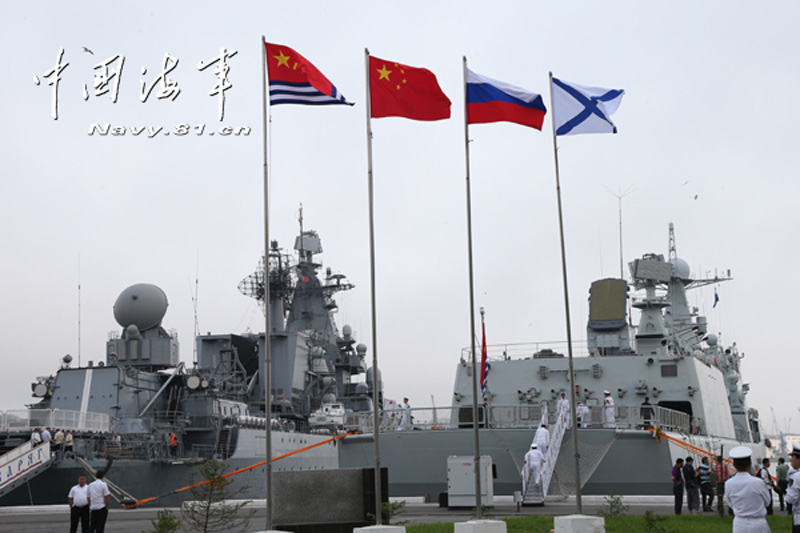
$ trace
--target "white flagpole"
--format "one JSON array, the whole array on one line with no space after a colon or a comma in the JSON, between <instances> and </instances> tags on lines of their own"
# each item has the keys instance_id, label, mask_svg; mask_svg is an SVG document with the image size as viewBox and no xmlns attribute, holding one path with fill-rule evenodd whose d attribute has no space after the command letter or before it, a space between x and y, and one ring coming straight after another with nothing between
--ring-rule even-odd
<instances>
[{"instance_id":1,"label":"white flagpole","mask_svg":"<svg viewBox=\"0 0 800 533\"><path fill-rule=\"evenodd\" d=\"M266 531L272 530L272 474L271 409L271 365L270 320L269 260L269 219L268 212L269 198L268 175L268 119L267 104L268 100L266 64L266 41L263 34L261 39L262 59L262 91L264 159L263 178L264 200L264 297L265 315L265 337L264 341L265 357L264 376L265 398L266 445Z\"/></svg>"},{"instance_id":2,"label":"white flagpole","mask_svg":"<svg viewBox=\"0 0 800 533\"><path fill-rule=\"evenodd\" d=\"M573 436L576 486L576 505L578 514L582 514L581 485L578 442L578 428L576 412L576 398L571 329L565 246L560 183L555 120L555 110L553 100L553 77L551 71L549 75L551 103L553 140L558 211L562 266L563 290L564 294L568 351L570 394L570 404Z\"/></svg>"},{"instance_id":3,"label":"white flagpole","mask_svg":"<svg viewBox=\"0 0 800 533\"><path fill-rule=\"evenodd\" d=\"M464 119L466 170L466 195L467 217L468 247L468 255L470 319L472 366L472 395L474 454L474 467L475 487L476 509L477 519L482 519L481 485L480 474L480 447L479 436L478 395L476 361L476 344L474 290L471 208L470 175L470 161L467 106L467 58L463 56Z\"/></svg>"},{"instance_id":4,"label":"white flagpole","mask_svg":"<svg viewBox=\"0 0 800 533\"><path fill-rule=\"evenodd\" d=\"M375 468L374 476L375 490L375 513L377 526L382 526L382 505L379 438L380 432L379 376L377 352L376 295L375 250L374 225L374 201L372 154L371 103L369 61L370 55L369 51L365 47L366 93L366 123L367 141L368 175L369 225L370 255L371 292L372 352L373 410L373 428Z\"/></svg>"}]
</instances>

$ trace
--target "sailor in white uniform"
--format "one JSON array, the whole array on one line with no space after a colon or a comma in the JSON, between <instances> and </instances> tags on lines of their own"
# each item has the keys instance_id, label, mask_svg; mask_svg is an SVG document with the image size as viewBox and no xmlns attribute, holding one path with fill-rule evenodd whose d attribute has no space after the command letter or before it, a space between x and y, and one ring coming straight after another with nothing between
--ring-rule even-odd
<instances>
[{"instance_id":1,"label":"sailor in white uniform","mask_svg":"<svg viewBox=\"0 0 800 533\"><path fill-rule=\"evenodd\" d=\"M792 533L800 533L800 446L793 444L793 448L790 457L790 463L795 472L789 475L790 485L786 493L785 499L786 503L791 505L793 518Z\"/></svg>"},{"instance_id":2,"label":"sailor in white uniform","mask_svg":"<svg viewBox=\"0 0 800 533\"><path fill-rule=\"evenodd\" d=\"M541 481L541 470L544 457L538 449L537 444L533 443L531 446L531 450L526 453L523 468L523 495L527 492L529 482L531 482L538 485Z\"/></svg>"},{"instance_id":3,"label":"sailor in white uniform","mask_svg":"<svg viewBox=\"0 0 800 533\"><path fill-rule=\"evenodd\" d=\"M550 438L550 434L544 423L537 430L534 437L534 443L536 444L539 451L545 457L549 448Z\"/></svg>"},{"instance_id":4,"label":"sailor in white uniform","mask_svg":"<svg viewBox=\"0 0 800 533\"><path fill-rule=\"evenodd\" d=\"M735 516L733 523L732 533L769 533L770 529L766 520L766 507L770 501L769 493L763 481L750 474L752 450L745 446L738 446L731 449L730 456L738 473L725 483L725 499Z\"/></svg>"},{"instance_id":5,"label":"sailor in white uniform","mask_svg":"<svg viewBox=\"0 0 800 533\"><path fill-rule=\"evenodd\" d=\"M590 421L591 415L588 405L587 406L581 402L578 402L576 410L576 415L581 425L581 428L587 428Z\"/></svg>"},{"instance_id":6,"label":"sailor in white uniform","mask_svg":"<svg viewBox=\"0 0 800 533\"><path fill-rule=\"evenodd\" d=\"M409 429L411 424L411 407L408 402L408 398L404 398L404 402L401 407L401 411L402 415L400 424L396 431L405 431Z\"/></svg>"},{"instance_id":7,"label":"sailor in white uniform","mask_svg":"<svg viewBox=\"0 0 800 533\"><path fill-rule=\"evenodd\" d=\"M557 402L557 413L564 412L565 414L565 427L570 429L571 425L571 421L570 406L569 401L566 397L565 393L562 392L558 401Z\"/></svg>"},{"instance_id":8,"label":"sailor in white uniform","mask_svg":"<svg viewBox=\"0 0 800 533\"><path fill-rule=\"evenodd\" d=\"M604 403L605 409L606 427L611 428L616 428L615 419L615 414L614 401L611 394L608 390L604 390Z\"/></svg>"}]
</instances>

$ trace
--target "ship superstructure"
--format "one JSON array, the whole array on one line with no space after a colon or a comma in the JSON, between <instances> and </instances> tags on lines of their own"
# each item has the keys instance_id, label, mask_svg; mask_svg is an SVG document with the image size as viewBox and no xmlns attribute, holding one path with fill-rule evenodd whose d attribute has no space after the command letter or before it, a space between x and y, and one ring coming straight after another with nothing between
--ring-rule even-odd
<instances>
[{"instance_id":1,"label":"ship superstructure","mask_svg":"<svg viewBox=\"0 0 800 533\"><path fill-rule=\"evenodd\" d=\"M581 476L584 494L670 494L670 477L662 475L677 458L704 451L710 458L738 443L750 445L758 458L766 455L757 411L746 407L745 399L749 388L741 379L740 364L742 356L735 343L724 347L715 333L709 333L707 319L688 304L687 289L729 281L730 275L705 279L691 278L688 263L677 257L673 225L669 225L669 256L650 253L630 263L631 283L622 279L601 279L591 284L585 345L574 347L575 392L580 420L577 434L582 457ZM519 490L522 460L543 417L554 427L559 399L570 395L566 344L531 343L490 346L487 393L479 411L481 452L491 455L497 473L494 494L510 494ZM388 464L391 496L430 494L446 490L446 455L471 455L472 395L471 353L464 349L456 369L452 407L414 410L415 431L387 431L381 438L382 464ZM574 493L572 429L565 433L550 492ZM370 461L369 435L349 439L340 446L341 466L356 466ZM630 325L630 306L640 311L637 327ZM677 440L653 439L656 427L659 433ZM610 409L604 405L605 390L614 403ZM353 424L371 432L364 420ZM407 467L412 461L420 468Z\"/></svg>"},{"instance_id":2,"label":"ship superstructure","mask_svg":"<svg viewBox=\"0 0 800 533\"><path fill-rule=\"evenodd\" d=\"M273 455L282 455L329 439L348 412L371 411L371 382L357 380L365 371L366 346L357 343L350 326L336 328L334 294L353 287L343 275L327 271L320 277L322 245L317 232L301 230L294 243L295 259L273 242L268 257L272 317L269 334L271 344L273 412L267 417L264 412L264 333L214 334L197 336L196 360L189 364L180 361L178 335L161 326L168 307L167 295L156 285L142 283L126 288L114 304L114 315L122 330L112 333L107 341L104 360L77 367L67 355L54 375L39 378L31 385L36 401L26 410L0 413L0 455L28 442L35 427L71 432L74 444L68 449L59 445L47 467L12 480L0 476L0 505L62 503L66 492L80 473L109 470L107 477L119 488L118 499L140 498L168 492L186 484L188 474L196 464L210 458L220 459L238 469L265 460L267 420L273 429ZM339 466L334 446L326 445L275 462L275 470L329 468ZM240 282L239 290L264 304L264 260L257 271ZM250 485L246 497L263 499L265 487L261 469L240 477L242 485Z\"/></svg>"}]
</instances>

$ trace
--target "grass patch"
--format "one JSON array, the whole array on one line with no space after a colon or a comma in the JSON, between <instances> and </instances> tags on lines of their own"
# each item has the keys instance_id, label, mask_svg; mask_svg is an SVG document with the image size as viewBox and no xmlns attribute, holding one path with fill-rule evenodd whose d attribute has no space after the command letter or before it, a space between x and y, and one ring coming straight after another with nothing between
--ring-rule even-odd
<instances>
[{"instance_id":1,"label":"grass patch","mask_svg":"<svg viewBox=\"0 0 800 533\"><path fill-rule=\"evenodd\" d=\"M721 518L717 516L693 516L684 514L679 516L669 515L660 515L657 521L647 520L645 515L609 517L605 519L606 533L730 533L732 529L732 517L728 516ZM501 519L507 523L507 533L548 533L554 526L554 518L550 516L543 516L537 515L514 518ZM454 523L437 523L433 524L406 525L406 532L411 533L454 533ZM767 516L768 523L773 533L792 532L791 516L782 515Z\"/></svg>"}]
</instances>

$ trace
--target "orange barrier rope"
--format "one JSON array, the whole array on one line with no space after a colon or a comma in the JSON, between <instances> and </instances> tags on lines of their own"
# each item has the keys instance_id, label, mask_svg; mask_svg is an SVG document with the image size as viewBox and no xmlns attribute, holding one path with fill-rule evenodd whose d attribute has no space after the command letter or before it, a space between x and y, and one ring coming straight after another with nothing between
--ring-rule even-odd
<instances>
[{"instance_id":1,"label":"orange barrier rope","mask_svg":"<svg viewBox=\"0 0 800 533\"><path fill-rule=\"evenodd\" d=\"M659 432L659 438L664 438L689 451L692 451L709 456L715 461L717 460L718 454L713 453L676 438L672 437L661 432ZM734 461L723 457L721 461L732 466ZM651 428L646 428L655 435L657 429ZM777 481L774 476L770 476L773 481Z\"/></svg>"},{"instance_id":2,"label":"orange barrier rope","mask_svg":"<svg viewBox=\"0 0 800 533\"><path fill-rule=\"evenodd\" d=\"M715 460L718 454L701 448L676 438L670 436L664 433L659 431L658 436L660 438L664 438L689 451L693 451L702 455L706 455ZM657 429L650 427L646 429L655 435ZM732 465L733 464L731 460L723 458L723 461Z\"/></svg>"},{"instance_id":3,"label":"orange barrier rope","mask_svg":"<svg viewBox=\"0 0 800 533\"><path fill-rule=\"evenodd\" d=\"M134 509L140 506L153 501L194 488L221 478L225 478L245 472L258 467L266 465L267 460L230 472L224 474L218 478L205 480L183 487L174 490L161 495L142 499L135 502L123 504L125 509ZM357 434L353 432L349 432L342 435L338 435L330 439L325 440L272 458L272 462L300 453L304 452L329 443L333 443L348 436Z\"/></svg>"}]
</instances>

